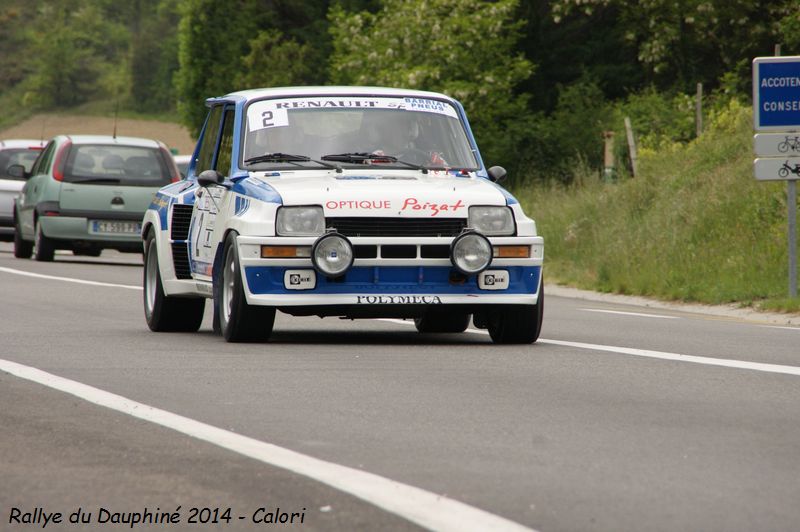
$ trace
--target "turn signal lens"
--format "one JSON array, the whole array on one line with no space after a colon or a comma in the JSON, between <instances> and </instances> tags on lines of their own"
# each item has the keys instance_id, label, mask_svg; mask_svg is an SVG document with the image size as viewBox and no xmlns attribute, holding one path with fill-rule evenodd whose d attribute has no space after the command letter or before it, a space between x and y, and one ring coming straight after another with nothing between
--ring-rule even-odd
<instances>
[{"instance_id":1,"label":"turn signal lens","mask_svg":"<svg viewBox=\"0 0 800 532\"><path fill-rule=\"evenodd\" d=\"M309 258L311 255L311 246L269 246L265 245L261 247L261 258Z\"/></svg>"},{"instance_id":2,"label":"turn signal lens","mask_svg":"<svg viewBox=\"0 0 800 532\"><path fill-rule=\"evenodd\" d=\"M530 258L530 246L518 245L498 245L494 247L494 258Z\"/></svg>"}]
</instances>

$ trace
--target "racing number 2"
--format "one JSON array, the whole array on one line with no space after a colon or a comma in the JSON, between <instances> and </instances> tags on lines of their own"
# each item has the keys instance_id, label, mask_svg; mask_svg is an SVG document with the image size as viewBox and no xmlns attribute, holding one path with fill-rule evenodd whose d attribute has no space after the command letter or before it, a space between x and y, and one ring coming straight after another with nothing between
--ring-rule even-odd
<instances>
[{"instance_id":1,"label":"racing number 2","mask_svg":"<svg viewBox=\"0 0 800 532\"><path fill-rule=\"evenodd\" d=\"M271 120L273 120L273 116L274 116L272 111L265 111L263 112L262 113L262 124L264 128L272 127L276 124Z\"/></svg>"}]
</instances>

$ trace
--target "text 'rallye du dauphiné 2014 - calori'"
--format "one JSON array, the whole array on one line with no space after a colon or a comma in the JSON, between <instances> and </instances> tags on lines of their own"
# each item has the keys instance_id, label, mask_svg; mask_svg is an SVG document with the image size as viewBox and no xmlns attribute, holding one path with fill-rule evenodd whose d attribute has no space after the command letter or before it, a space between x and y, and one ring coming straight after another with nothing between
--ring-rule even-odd
<instances>
[{"instance_id":1,"label":"text 'rallye du dauphin\u00e9 2014 - calori'","mask_svg":"<svg viewBox=\"0 0 800 532\"><path fill-rule=\"evenodd\" d=\"M246 90L207 100L209 111L185 180L161 188L144 217L142 228L145 255L144 304L147 323L153 331L194 331L201 325L206 298L213 298L214 326L229 341L267 341L272 331L276 310L296 316L413 319L419 332L463 333L472 318L475 327L487 329L495 343L532 343L539 337L543 312L542 267L544 242L516 199L498 184L507 173L500 167L485 168L461 103L440 93L369 87L304 87Z\"/></svg>"}]
</instances>

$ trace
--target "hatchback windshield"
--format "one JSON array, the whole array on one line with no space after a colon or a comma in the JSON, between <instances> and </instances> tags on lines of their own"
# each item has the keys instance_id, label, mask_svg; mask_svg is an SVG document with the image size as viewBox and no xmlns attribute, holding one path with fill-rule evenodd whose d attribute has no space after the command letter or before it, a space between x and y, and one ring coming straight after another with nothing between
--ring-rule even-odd
<instances>
[{"instance_id":1,"label":"hatchback windshield","mask_svg":"<svg viewBox=\"0 0 800 532\"><path fill-rule=\"evenodd\" d=\"M71 146L64 171L64 181L68 182L134 186L161 186L172 182L169 169L160 150L156 148L118 145L90 145L79 144Z\"/></svg>"},{"instance_id":2,"label":"hatchback windshield","mask_svg":"<svg viewBox=\"0 0 800 532\"><path fill-rule=\"evenodd\" d=\"M23 180L25 177L13 177L8 175L7 170L10 165L23 165L26 172L30 171L36 159L40 153L42 149L26 148L22 148L16 149L12 148L0 151L0 179L10 179Z\"/></svg>"},{"instance_id":3,"label":"hatchback windshield","mask_svg":"<svg viewBox=\"0 0 800 532\"><path fill-rule=\"evenodd\" d=\"M288 154L320 159L331 157L342 164L380 164L384 167L398 165L395 161L362 157L366 155L381 155L395 157L400 161L430 168L474 169L478 166L463 126L454 107L447 102L425 98L347 97L315 97L261 100L250 104L247 110L247 127L242 160L245 167L263 167L305 164L314 165L309 163L268 160L256 162L251 159L268 154Z\"/></svg>"}]
</instances>

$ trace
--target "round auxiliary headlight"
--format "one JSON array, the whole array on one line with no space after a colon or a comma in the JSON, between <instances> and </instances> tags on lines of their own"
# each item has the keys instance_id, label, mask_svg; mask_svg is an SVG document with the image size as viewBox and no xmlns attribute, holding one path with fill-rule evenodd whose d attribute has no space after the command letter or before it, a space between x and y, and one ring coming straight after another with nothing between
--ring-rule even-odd
<instances>
[{"instance_id":1,"label":"round auxiliary headlight","mask_svg":"<svg viewBox=\"0 0 800 532\"><path fill-rule=\"evenodd\" d=\"M337 233L329 233L316 240L312 247L312 262L316 270L329 277L337 277L343 275L352 266L354 258L353 248L348 239Z\"/></svg>"},{"instance_id":2,"label":"round auxiliary headlight","mask_svg":"<svg viewBox=\"0 0 800 532\"><path fill-rule=\"evenodd\" d=\"M452 243L450 257L453 264L460 272L466 275L473 275L479 273L487 268L491 263L493 252L491 244L486 237L476 232L466 232L457 237Z\"/></svg>"}]
</instances>

